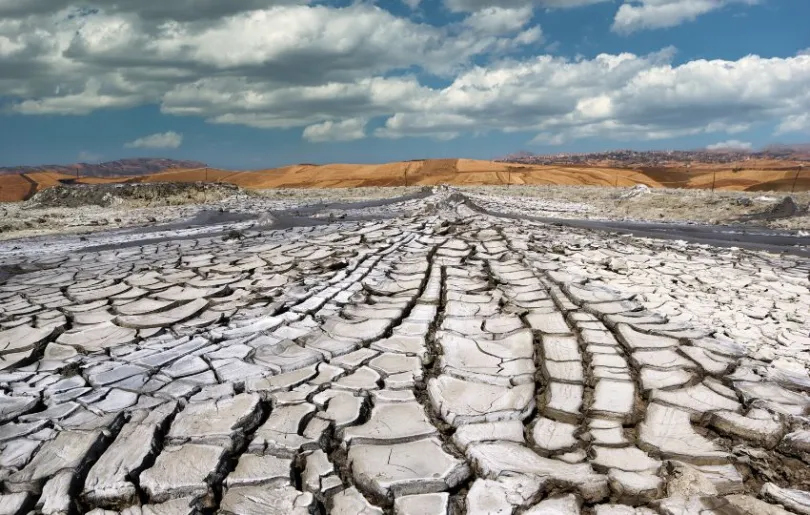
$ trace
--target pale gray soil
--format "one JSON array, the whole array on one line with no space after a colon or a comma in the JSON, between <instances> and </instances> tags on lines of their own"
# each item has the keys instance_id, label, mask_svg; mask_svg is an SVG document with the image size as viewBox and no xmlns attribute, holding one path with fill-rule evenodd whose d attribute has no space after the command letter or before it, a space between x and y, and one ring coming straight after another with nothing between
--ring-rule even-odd
<instances>
[{"instance_id":1,"label":"pale gray soil","mask_svg":"<svg viewBox=\"0 0 810 515\"><path fill-rule=\"evenodd\" d=\"M315 189L303 190L284 189L249 192L213 184L177 192L165 192L166 184L156 184L154 189L135 198L82 192L75 194L71 202L57 195L42 195L21 203L0 203L0 241L15 238L48 235L83 234L121 228L154 227L164 224L192 219L207 211L244 212L257 213L291 209L302 206L341 202L358 202L397 197L418 192L422 188L364 188L319 190Z\"/></svg>"},{"instance_id":2,"label":"pale gray soil","mask_svg":"<svg viewBox=\"0 0 810 515\"><path fill-rule=\"evenodd\" d=\"M255 212L290 210L301 207L318 208L320 217L340 216L340 204L408 196L420 191L420 187L332 189L286 189L245 192L240 190L218 189L214 185L191 193L124 199L99 205L84 204L50 205L37 199L22 203L0 204L0 240L30 236L57 234L80 234L119 228L148 227L191 219L206 211ZM572 186L489 186L456 188L485 205L488 199L504 199L508 205L515 205L514 213L549 218L693 223L758 226L776 229L810 231L810 214L806 213L793 216L746 220L747 216L770 211L784 198L784 194L766 193L709 192L701 190L677 190L659 189L637 192L629 188L576 187ZM792 196L800 209L806 209L810 202L810 193L802 192ZM330 205L336 205L338 209L328 210Z\"/></svg>"},{"instance_id":3,"label":"pale gray soil","mask_svg":"<svg viewBox=\"0 0 810 515\"><path fill-rule=\"evenodd\" d=\"M728 225L743 224L790 230L810 230L810 192L800 192L791 195L798 206L804 209L804 214L781 218L744 220L748 216L769 211L785 197L786 193L772 192L742 192L672 189L612 188L585 186L488 186L484 187L461 187L460 191L476 196L520 199L519 213L550 217L554 216L563 218L661 222L691 222Z\"/></svg>"},{"instance_id":4,"label":"pale gray soil","mask_svg":"<svg viewBox=\"0 0 810 515\"><path fill-rule=\"evenodd\" d=\"M0 509L5 513L121 515L156 514L434 514L735 515L809 513L810 502L810 258L626 235L499 214L518 209L513 200L493 196L480 202L445 188L388 198L320 203L320 207L292 204L269 215L245 200L232 201L228 212L203 212L181 225L87 235L87 240L48 237L0 243Z\"/></svg>"}]
</instances>

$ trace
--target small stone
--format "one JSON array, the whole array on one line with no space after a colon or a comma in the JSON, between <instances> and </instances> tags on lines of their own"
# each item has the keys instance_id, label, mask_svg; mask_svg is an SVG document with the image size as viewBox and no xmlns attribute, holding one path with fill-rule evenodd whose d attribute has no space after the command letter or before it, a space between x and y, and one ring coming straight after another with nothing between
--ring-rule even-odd
<instances>
[{"instance_id":1,"label":"small stone","mask_svg":"<svg viewBox=\"0 0 810 515\"><path fill-rule=\"evenodd\" d=\"M453 441L460 449L465 450L471 444L476 442L495 441L499 440L520 443L524 443L524 428L522 422L516 421L510 421L488 422L463 425L458 428L453 435Z\"/></svg>"},{"instance_id":2,"label":"small stone","mask_svg":"<svg viewBox=\"0 0 810 515\"><path fill-rule=\"evenodd\" d=\"M581 502L575 495L571 494L565 496L547 499L530 508L523 513L526 515L579 515Z\"/></svg>"},{"instance_id":3,"label":"small stone","mask_svg":"<svg viewBox=\"0 0 810 515\"><path fill-rule=\"evenodd\" d=\"M645 472L630 472L616 469L612 469L608 473L609 482L611 489L620 501L632 504L644 504L661 497L663 493L664 481L657 475Z\"/></svg>"},{"instance_id":4,"label":"small stone","mask_svg":"<svg viewBox=\"0 0 810 515\"><path fill-rule=\"evenodd\" d=\"M263 485L261 486L239 486L228 488L222 499L219 512L223 515L311 515L315 502L312 494L299 491L289 485Z\"/></svg>"},{"instance_id":5,"label":"small stone","mask_svg":"<svg viewBox=\"0 0 810 515\"><path fill-rule=\"evenodd\" d=\"M773 483L766 483L760 491L760 495L766 499L775 502L796 513L803 515L810 515L810 492L800 490L785 488L781 488Z\"/></svg>"},{"instance_id":6,"label":"small stone","mask_svg":"<svg viewBox=\"0 0 810 515\"><path fill-rule=\"evenodd\" d=\"M538 448L547 452L554 452L569 449L579 444L579 440L574 435L578 428L577 426L540 417L533 424L531 433L535 444Z\"/></svg>"},{"instance_id":7,"label":"small stone","mask_svg":"<svg viewBox=\"0 0 810 515\"><path fill-rule=\"evenodd\" d=\"M394 503L394 511L395 515L447 515L448 511L449 497L449 493L430 493L432 494L413 495L398 497Z\"/></svg>"},{"instance_id":8,"label":"small stone","mask_svg":"<svg viewBox=\"0 0 810 515\"><path fill-rule=\"evenodd\" d=\"M444 375L442 375L428 382L428 392L433 408L451 425L458 426L469 423L505 420L519 420L527 417L534 404L534 384L518 385L511 388L465 381Z\"/></svg>"},{"instance_id":9,"label":"small stone","mask_svg":"<svg viewBox=\"0 0 810 515\"><path fill-rule=\"evenodd\" d=\"M181 496L193 496L203 498L209 498L213 495L209 483L209 479L219 466L226 453L225 449L215 446L188 443L177 447L166 447L158 456L152 467L144 471L139 478L142 487L153 501L162 502Z\"/></svg>"},{"instance_id":10,"label":"small stone","mask_svg":"<svg viewBox=\"0 0 810 515\"><path fill-rule=\"evenodd\" d=\"M383 515L383 510L370 504L359 492L355 487L351 487L332 497L332 507L329 513L333 515Z\"/></svg>"},{"instance_id":11,"label":"small stone","mask_svg":"<svg viewBox=\"0 0 810 515\"><path fill-rule=\"evenodd\" d=\"M234 471L229 474L225 481L226 487L255 485L269 483L278 481L285 482L290 482L292 474L292 460L280 458L271 455L261 456L250 454L243 454L240 458Z\"/></svg>"},{"instance_id":12,"label":"small stone","mask_svg":"<svg viewBox=\"0 0 810 515\"><path fill-rule=\"evenodd\" d=\"M383 497L440 492L453 488L469 476L470 470L465 462L451 456L442 450L440 442L433 437L425 440L381 446L375 445L352 445L347 456L354 478L358 485Z\"/></svg>"},{"instance_id":13,"label":"small stone","mask_svg":"<svg viewBox=\"0 0 810 515\"><path fill-rule=\"evenodd\" d=\"M19 492L21 493L0 494L0 515L21 515L25 513L32 500L28 492Z\"/></svg>"},{"instance_id":14,"label":"small stone","mask_svg":"<svg viewBox=\"0 0 810 515\"><path fill-rule=\"evenodd\" d=\"M438 436L438 431L429 421L421 405L415 402L399 402L397 403L378 403L372 410L370 419L364 424L345 429L343 439L346 444L372 444L383 445L406 442L431 436Z\"/></svg>"}]
</instances>

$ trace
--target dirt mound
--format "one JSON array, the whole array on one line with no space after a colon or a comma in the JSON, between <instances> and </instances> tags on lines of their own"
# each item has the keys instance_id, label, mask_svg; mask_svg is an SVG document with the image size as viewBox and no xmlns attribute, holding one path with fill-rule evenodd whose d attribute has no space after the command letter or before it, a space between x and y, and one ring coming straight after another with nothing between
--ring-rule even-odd
<instances>
[{"instance_id":1,"label":"dirt mound","mask_svg":"<svg viewBox=\"0 0 810 515\"><path fill-rule=\"evenodd\" d=\"M645 185L641 184L632 187L625 191L618 194L617 198L620 200L625 200L637 197L643 195L650 193L650 188Z\"/></svg>"},{"instance_id":2,"label":"dirt mound","mask_svg":"<svg viewBox=\"0 0 810 515\"><path fill-rule=\"evenodd\" d=\"M23 175L9 175L0 178L0 202L15 202L28 197L33 194L36 189L36 183Z\"/></svg>"},{"instance_id":3,"label":"dirt mound","mask_svg":"<svg viewBox=\"0 0 810 515\"><path fill-rule=\"evenodd\" d=\"M160 205L174 205L196 201L215 200L235 195L244 192L238 186L227 184L208 184L200 182L182 183L155 183L91 184L59 185L36 193L27 203L33 207L45 208L52 207L72 208L90 205L107 207L125 204Z\"/></svg>"},{"instance_id":4,"label":"dirt mound","mask_svg":"<svg viewBox=\"0 0 810 515\"><path fill-rule=\"evenodd\" d=\"M132 158L93 164L81 163L62 165L23 166L17 167L0 167L0 175L10 174L44 172L59 173L74 176L79 175L85 177L111 177L153 173L168 169L177 168L189 169L194 168L206 168L206 164L198 161L180 160L161 158Z\"/></svg>"},{"instance_id":5,"label":"dirt mound","mask_svg":"<svg viewBox=\"0 0 810 515\"><path fill-rule=\"evenodd\" d=\"M776 205L774 207L771 211L772 216L777 217L787 217L794 216L800 212L801 210L792 197L788 196Z\"/></svg>"},{"instance_id":6,"label":"dirt mound","mask_svg":"<svg viewBox=\"0 0 810 515\"><path fill-rule=\"evenodd\" d=\"M771 207L766 211L745 216L743 219L748 221L753 220L773 220L782 219L805 215L810 211L810 206L803 207L796 203L792 196L786 196L779 202Z\"/></svg>"}]
</instances>

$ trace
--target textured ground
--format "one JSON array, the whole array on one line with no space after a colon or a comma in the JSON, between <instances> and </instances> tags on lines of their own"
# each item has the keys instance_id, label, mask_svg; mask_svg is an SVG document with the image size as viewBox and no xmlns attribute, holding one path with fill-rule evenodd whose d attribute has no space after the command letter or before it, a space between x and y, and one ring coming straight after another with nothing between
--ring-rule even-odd
<instances>
[{"instance_id":1,"label":"textured ground","mask_svg":"<svg viewBox=\"0 0 810 515\"><path fill-rule=\"evenodd\" d=\"M659 222L689 222L715 224L758 226L787 230L810 230L810 191L790 194L798 209L795 213L773 213L786 195L773 192L765 194L760 192L714 191L698 189L644 188L609 188L590 186L486 186L460 188L460 190L481 204L487 205L490 197L495 196L497 202L507 207L509 212L545 217L556 217L570 219L614 220Z\"/></svg>"},{"instance_id":2,"label":"textured ground","mask_svg":"<svg viewBox=\"0 0 810 515\"><path fill-rule=\"evenodd\" d=\"M217 184L200 184L195 186L185 183L129 185L126 188L146 190L136 195L107 194L103 191L95 191L95 187L65 187L47 190L25 202L0 203L0 240L15 238L56 234L76 234L136 227L145 227L188 220L211 211L239 214L257 214L269 211L289 210L304 206L348 202L367 201L413 194L420 191L421 187L283 190L267 190L251 193ZM171 191L173 186L190 186L182 195Z\"/></svg>"},{"instance_id":3,"label":"textured ground","mask_svg":"<svg viewBox=\"0 0 810 515\"><path fill-rule=\"evenodd\" d=\"M466 159L423 159L379 164L300 164L265 170L239 171L209 168L173 169L151 174L116 177L80 177L78 182L88 184L114 183L214 181L233 184L248 189L289 188L337 188L450 185L461 186L492 185L549 185L626 187L641 184L654 187L709 189L714 185L717 189L740 191L810 191L810 175L805 162L793 161L755 160L718 164L694 163L686 167L680 162L651 167L619 167L610 163L600 163L576 165L535 165ZM37 192L76 177L69 174L39 171L20 175L4 175L0 185L0 202L13 202L29 198Z\"/></svg>"},{"instance_id":4,"label":"textured ground","mask_svg":"<svg viewBox=\"0 0 810 515\"><path fill-rule=\"evenodd\" d=\"M127 228L157 226L168 223L178 223L220 211L236 215L247 215L283 210L295 213L295 209L320 207L320 217L339 216L346 203L366 202L422 194L428 187L385 187L318 189L278 189L247 191L223 184L148 183L131 185L109 185L51 188L25 202L0 204L0 241L35 236L81 234ZM485 208L508 214L567 219L699 223L717 224L799 231L810 235L810 193L802 192L791 195L796 207L795 212L774 213L785 199L783 194L658 188L617 188L573 186L471 186L457 189Z\"/></svg>"},{"instance_id":5,"label":"textured ground","mask_svg":"<svg viewBox=\"0 0 810 515\"><path fill-rule=\"evenodd\" d=\"M342 219L338 209L318 225L297 224L225 237L179 230L154 242L100 234L76 246L0 247L6 278L0 287L0 513L92 514L448 514L810 514L810 300L808 259L628 237L488 216L462 196L439 190L428 197L365 206L366 220Z\"/></svg>"}]
</instances>

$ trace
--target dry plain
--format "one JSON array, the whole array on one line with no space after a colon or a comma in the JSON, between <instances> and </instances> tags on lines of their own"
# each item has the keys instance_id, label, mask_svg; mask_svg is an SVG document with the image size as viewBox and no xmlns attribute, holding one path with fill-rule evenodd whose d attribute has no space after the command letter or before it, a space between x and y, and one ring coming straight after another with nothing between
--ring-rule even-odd
<instances>
[{"instance_id":1,"label":"dry plain","mask_svg":"<svg viewBox=\"0 0 810 515\"><path fill-rule=\"evenodd\" d=\"M36 193L69 179L85 184L193 182L203 181L232 184L250 190L289 188L338 188L432 186L444 184L458 186L541 185L552 186L593 186L624 187L644 185L654 188L709 189L736 191L765 191L798 192L810 190L810 172L802 161L755 159L720 164L692 163L687 167L680 163L666 163L654 166L617 167L615 163L600 162L578 165L536 165L465 159L426 159L380 164L300 164L270 169L242 171L211 168L171 169L151 174L115 177L76 177L65 173L42 171L13 175L0 175L0 202L15 202L27 199Z\"/></svg>"},{"instance_id":2,"label":"dry plain","mask_svg":"<svg viewBox=\"0 0 810 515\"><path fill-rule=\"evenodd\" d=\"M549 199L548 192L522 196L507 191L439 188L396 191L356 190L352 199L331 191L314 199L291 189L264 195L223 194L208 205L144 206L130 229L99 227L83 236L50 234L0 241L0 513L91 514L559 514L810 514L810 259L790 252L775 253L627 236L490 213L583 213L577 199ZM116 205L79 212L110 214Z\"/></svg>"}]
</instances>

